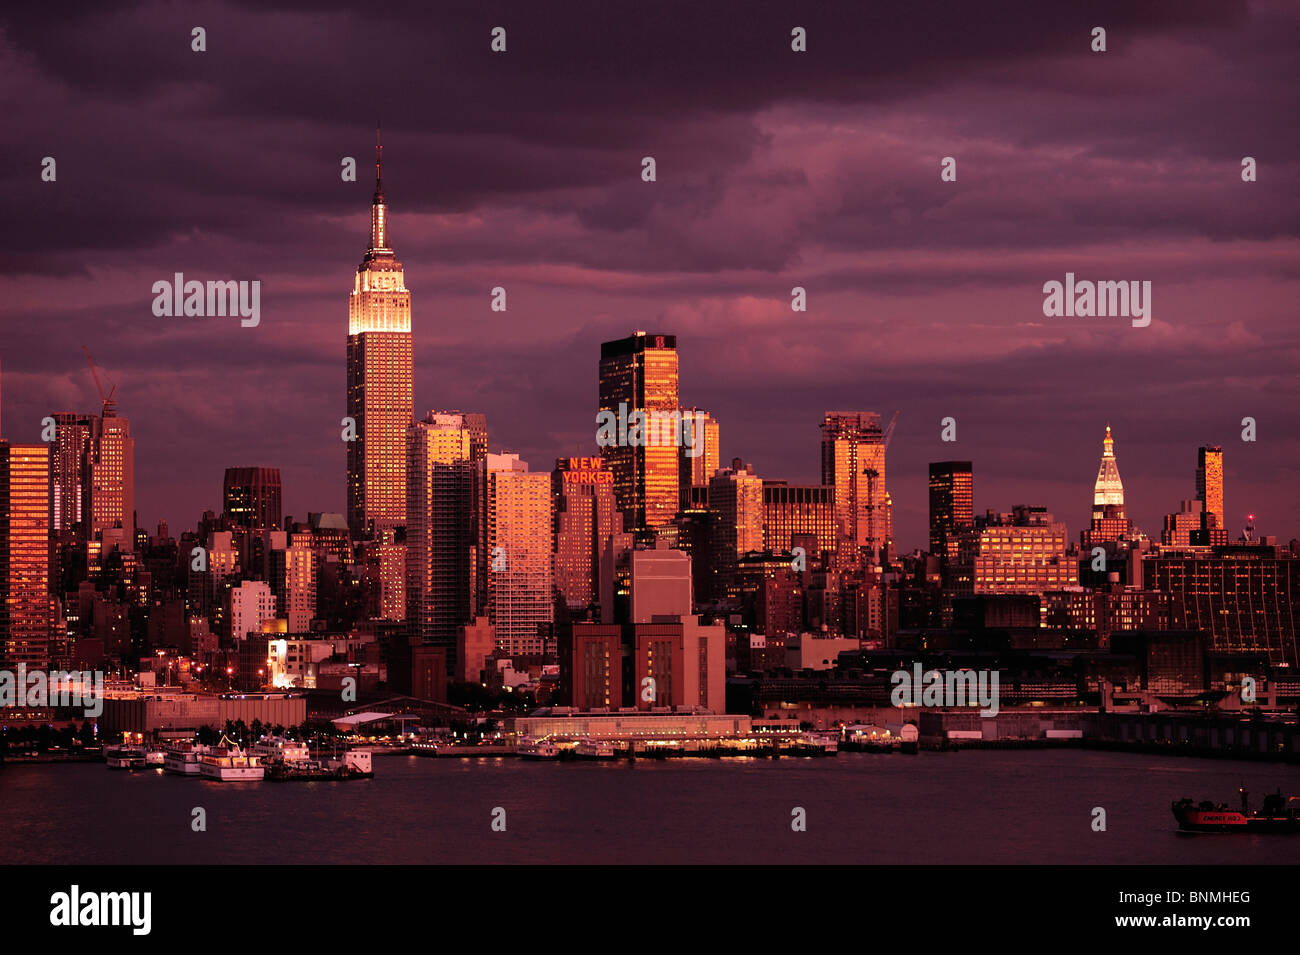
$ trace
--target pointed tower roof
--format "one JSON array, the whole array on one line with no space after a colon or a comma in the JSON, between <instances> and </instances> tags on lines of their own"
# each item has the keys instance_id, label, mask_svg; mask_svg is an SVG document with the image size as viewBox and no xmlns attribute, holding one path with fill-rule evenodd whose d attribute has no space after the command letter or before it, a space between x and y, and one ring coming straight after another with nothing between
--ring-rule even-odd
<instances>
[{"instance_id":1,"label":"pointed tower roof","mask_svg":"<svg viewBox=\"0 0 1300 955\"><path fill-rule=\"evenodd\" d=\"M1094 508L1099 509L1107 505L1123 507L1124 502L1124 492L1114 452L1114 441L1111 428L1108 423L1103 441L1103 451L1094 491Z\"/></svg>"}]
</instances>

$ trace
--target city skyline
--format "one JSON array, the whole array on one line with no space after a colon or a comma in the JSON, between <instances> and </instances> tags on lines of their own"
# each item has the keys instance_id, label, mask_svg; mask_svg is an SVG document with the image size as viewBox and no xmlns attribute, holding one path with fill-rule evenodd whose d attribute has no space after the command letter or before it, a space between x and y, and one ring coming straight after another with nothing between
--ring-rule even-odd
<instances>
[{"instance_id":1,"label":"city skyline","mask_svg":"<svg viewBox=\"0 0 1300 955\"><path fill-rule=\"evenodd\" d=\"M930 461L971 460L980 472L977 510L1043 501L1075 532L1087 526L1096 429L1109 420L1124 448L1128 517L1151 536L1185 498L1198 446L1224 447L1227 533L1235 538L1246 513L1284 540L1300 532L1300 507L1291 492L1300 445L1293 322L1296 198L1294 84L1285 83L1297 17L1281 4L1160 6L1143 18L1121 7L1106 11L1112 43L1104 62L1121 77L1122 102L1097 75L1084 16L1009 5L1016 17L921 9L898 15L927 25L927 47L874 48L871 27L834 7L806 15L813 54L797 69L778 56L742 85L719 66L721 50L749 60L766 32L788 34L787 12L764 8L723 34L678 36L656 16L611 23L598 8L561 31L535 12L516 12L516 30L541 39L505 54L524 68L563 53L589 82L566 85L558 113L501 77L470 17L450 12L439 35L449 68L408 81L369 75L357 97L410 104L384 119L387 181L410 287L419 291L413 329L414 412L460 406L487 415L498 449L541 467L559 455L591 455L598 345L647 327L679 338L681 404L707 409L722 427L721 462L741 456L763 477L816 484L820 416L837 407L900 413L889 464L896 541L905 551L927 540L926 475ZM218 96L204 86L202 64L275 47L255 14L215 7L206 61L189 51L183 16L126 13L118 26L148 38L149 83L124 47L103 50L115 82L67 55L99 34L91 16L49 21L33 10L6 14L4 56L30 93L12 117L16 140L29 144L32 174L0 190L2 208L32 229L9 236L2 345L3 437L35 443L45 414L94 412L100 402L76 349L89 346L131 424L140 526L186 527L221 502L223 470L236 465L280 468L286 514L347 511L338 468L340 280L368 232L373 115L325 81L326 64L381 44L421 42L347 13L328 23L286 15L310 42L291 56L305 87L248 113L243 86ZM1068 273L1153 281L1154 320L1144 329L1098 320L1043 319L1041 286ZM149 312L151 282L179 271L204 279L262 280L264 317L255 329L217 318L161 319ZM138 127L124 152L95 115L55 132L42 118L60 87L80 88L105 115L130 107ZM697 71L691 84L638 52L639 81L623 76L621 35L670 40ZM157 111L144 91L160 71L198 95L193 116ZM999 91L1047 69L1055 80L1007 112ZM1152 61L1189 78L1176 89L1142 83ZM706 82L721 113L707 122L692 96ZM1261 162L1258 182L1242 183L1238 165L1246 149ZM212 138L206 124L238 121L248 136ZM56 182L39 181L39 160L49 153L61 163ZM452 93L471 83L482 107L468 114ZM939 181L940 158L957 157L957 183ZM807 288L808 313L788 311L793 286ZM659 158L657 182L640 180L642 156ZM957 418L957 442L938 440L945 416ZM1245 416L1258 421L1257 442L1238 440ZM508 311L490 310L494 287L508 290ZM339 180L341 158L356 160L356 182Z\"/></svg>"}]
</instances>

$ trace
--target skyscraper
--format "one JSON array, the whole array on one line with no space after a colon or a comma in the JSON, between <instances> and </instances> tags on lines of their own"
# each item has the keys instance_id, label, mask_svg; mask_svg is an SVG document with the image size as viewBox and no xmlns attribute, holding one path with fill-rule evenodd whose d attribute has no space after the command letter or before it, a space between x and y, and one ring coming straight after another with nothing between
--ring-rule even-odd
<instances>
[{"instance_id":1,"label":"skyscraper","mask_svg":"<svg viewBox=\"0 0 1300 955\"><path fill-rule=\"evenodd\" d=\"M1108 423L1103 442L1103 451L1095 484L1091 527L1081 535L1082 545L1087 548L1109 541L1115 541L1127 536L1131 530L1131 524L1125 516L1124 503L1124 491L1118 468L1111 428Z\"/></svg>"},{"instance_id":2,"label":"skyscraper","mask_svg":"<svg viewBox=\"0 0 1300 955\"><path fill-rule=\"evenodd\" d=\"M90 534L92 538L106 530L121 527L125 541L134 541L134 445L128 419L117 415L113 400L105 399L102 416L95 419L89 473Z\"/></svg>"},{"instance_id":3,"label":"skyscraper","mask_svg":"<svg viewBox=\"0 0 1300 955\"><path fill-rule=\"evenodd\" d=\"M67 412L53 414L56 425L50 465L50 486L53 532L67 541L84 541L89 527L89 479L96 425L94 416Z\"/></svg>"},{"instance_id":4,"label":"skyscraper","mask_svg":"<svg viewBox=\"0 0 1300 955\"><path fill-rule=\"evenodd\" d=\"M1207 544L1219 544L1226 543L1227 534L1226 517L1224 508L1223 451L1220 446L1203 446L1198 449L1197 486L1197 498L1202 504L1201 527L1202 533L1196 543Z\"/></svg>"},{"instance_id":5,"label":"skyscraper","mask_svg":"<svg viewBox=\"0 0 1300 955\"><path fill-rule=\"evenodd\" d=\"M957 558L958 534L973 527L973 467L971 461L948 461L929 463L929 537L931 554L950 559Z\"/></svg>"},{"instance_id":6,"label":"skyscraper","mask_svg":"<svg viewBox=\"0 0 1300 955\"><path fill-rule=\"evenodd\" d=\"M752 466L735 459L732 467L719 470L709 481L709 507L719 516L715 531L711 536L710 571L714 581L709 593L712 598L739 599L740 591L737 581L737 566L740 558L749 553L763 550L765 508L762 481L752 470Z\"/></svg>"},{"instance_id":7,"label":"skyscraper","mask_svg":"<svg viewBox=\"0 0 1300 955\"><path fill-rule=\"evenodd\" d=\"M681 420L684 435L690 434L689 444L684 437L680 455L680 486L684 488L695 486L705 486L720 467L720 434L718 421L707 412L692 408L682 410Z\"/></svg>"},{"instance_id":8,"label":"skyscraper","mask_svg":"<svg viewBox=\"0 0 1300 955\"><path fill-rule=\"evenodd\" d=\"M53 605L49 590L51 573L49 472L51 451L47 445L20 445L0 440L0 666L11 669L22 663L31 668L48 667L53 623Z\"/></svg>"},{"instance_id":9,"label":"skyscraper","mask_svg":"<svg viewBox=\"0 0 1300 955\"><path fill-rule=\"evenodd\" d=\"M446 648L448 666L454 673L456 636L460 627L472 619L474 528L473 512L474 492L473 434L463 415L432 412L410 426L407 440L406 595L408 628L412 639Z\"/></svg>"},{"instance_id":10,"label":"skyscraper","mask_svg":"<svg viewBox=\"0 0 1300 955\"><path fill-rule=\"evenodd\" d=\"M569 608L576 610L598 604L609 613L613 613L613 580L602 558L615 541L623 537L623 514L615 506L612 472L604 467L604 459L597 457L558 458L552 476L552 491L554 503L554 585Z\"/></svg>"},{"instance_id":11,"label":"skyscraper","mask_svg":"<svg viewBox=\"0 0 1300 955\"><path fill-rule=\"evenodd\" d=\"M372 206L370 245L358 267L349 307L347 415L354 421L355 439L347 443L348 469L348 527L357 539L373 529L401 525L406 517L406 433L413 419L411 309L410 292L405 288L403 267L388 244L386 203L382 183L382 147L377 147L376 184Z\"/></svg>"},{"instance_id":12,"label":"skyscraper","mask_svg":"<svg viewBox=\"0 0 1300 955\"><path fill-rule=\"evenodd\" d=\"M279 529L281 525L282 492L279 468L226 468L223 485L223 508L226 516L232 526L259 530Z\"/></svg>"},{"instance_id":13,"label":"skyscraper","mask_svg":"<svg viewBox=\"0 0 1300 955\"><path fill-rule=\"evenodd\" d=\"M599 371L599 409L630 420L635 411L680 418L678 395L678 360L675 335L649 335L639 330L626 338L602 343ZM664 428L647 428L647 441L643 444L622 443L602 448L602 454L613 472L615 499L625 515L625 528L643 537L672 520L678 510L679 464L680 444L665 439Z\"/></svg>"},{"instance_id":14,"label":"skyscraper","mask_svg":"<svg viewBox=\"0 0 1300 955\"><path fill-rule=\"evenodd\" d=\"M826 412L822 425L822 485L834 485L838 544L838 560L841 566L858 563L863 557L874 563L887 540L889 523L886 490L885 443L879 414L872 412Z\"/></svg>"},{"instance_id":15,"label":"skyscraper","mask_svg":"<svg viewBox=\"0 0 1300 955\"><path fill-rule=\"evenodd\" d=\"M529 473L528 465L515 454L488 454L479 465L484 475L484 539L483 554L487 567L487 612L495 631L498 648L513 656L544 654L553 618L551 534L551 476L544 472Z\"/></svg>"}]
</instances>

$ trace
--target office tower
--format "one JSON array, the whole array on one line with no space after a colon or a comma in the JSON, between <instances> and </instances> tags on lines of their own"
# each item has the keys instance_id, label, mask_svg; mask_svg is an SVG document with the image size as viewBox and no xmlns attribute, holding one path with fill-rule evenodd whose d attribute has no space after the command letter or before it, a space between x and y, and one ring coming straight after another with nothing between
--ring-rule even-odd
<instances>
[{"instance_id":1,"label":"office tower","mask_svg":"<svg viewBox=\"0 0 1300 955\"><path fill-rule=\"evenodd\" d=\"M747 553L763 550L764 532L763 482L753 471L751 465L742 464L737 458L731 467L719 470L709 482L709 506L719 517L711 535L710 570L714 582L710 590L715 598L736 599L740 596L737 580L738 561Z\"/></svg>"},{"instance_id":2,"label":"office tower","mask_svg":"<svg viewBox=\"0 0 1300 955\"><path fill-rule=\"evenodd\" d=\"M598 605L612 613L613 582L609 574L602 575L602 555L614 539L623 537L623 516L616 506L613 489L613 472L605 467L605 459L597 457L571 457L557 460L552 476L552 491L554 503L554 585L568 607L576 610Z\"/></svg>"},{"instance_id":3,"label":"office tower","mask_svg":"<svg viewBox=\"0 0 1300 955\"><path fill-rule=\"evenodd\" d=\"M1201 502L1201 536L1193 543L1204 544L1227 544L1226 516L1224 508L1223 455L1222 448L1217 446L1203 446L1198 449L1197 486L1197 500Z\"/></svg>"},{"instance_id":4,"label":"office tower","mask_svg":"<svg viewBox=\"0 0 1300 955\"><path fill-rule=\"evenodd\" d=\"M50 488L52 515L52 529L56 537L68 543L84 542L89 524L88 504L90 467L93 456L93 443L96 426L94 416L65 412L53 414L56 425L50 467Z\"/></svg>"},{"instance_id":5,"label":"office tower","mask_svg":"<svg viewBox=\"0 0 1300 955\"><path fill-rule=\"evenodd\" d=\"M50 532L50 449L48 445L23 445L0 441L0 666L11 670L21 663L32 669L48 667L54 623L54 606L50 593L51 563Z\"/></svg>"},{"instance_id":6,"label":"office tower","mask_svg":"<svg viewBox=\"0 0 1300 955\"><path fill-rule=\"evenodd\" d=\"M681 488L696 486L707 486L709 480L720 466L720 435L718 422L708 412L695 408L681 410L683 438L679 462L679 484Z\"/></svg>"},{"instance_id":7,"label":"office tower","mask_svg":"<svg viewBox=\"0 0 1300 955\"><path fill-rule=\"evenodd\" d=\"M625 528L643 538L653 535L653 531L672 520L678 508L679 464L680 445L673 438L671 422L675 420L680 435L680 414L678 396L678 361L675 336L651 335L639 330L626 338L602 343L599 371L599 411L612 413L629 426L619 428L618 444L602 447L602 453L614 475L615 500L625 515ZM644 441L635 441L635 419L644 416Z\"/></svg>"},{"instance_id":8,"label":"office tower","mask_svg":"<svg viewBox=\"0 0 1300 955\"><path fill-rule=\"evenodd\" d=\"M448 666L455 672L456 638L460 627L472 618L475 537L473 513L476 474L473 460L473 435L461 414L431 412L410 426L407 437L406 556L406 616L410 638L418 643L433 643L446 648Z\"/></svg>"},{"instance_id":9,"label":"office tower","mask_svg":"<svg viewBox=\"0 0 1300 955\"><path fill-rule=\"evenodd\" d=\"M250 633L260 633L263 621L276 618L277 601L268 583L259 581L245 581L230 589L230 604L231 638L237 642L247 639Z\"/></svg>"},{"instance_id":10,"label":"office tower","mask_svg":"<svg viewBox=\"0 0 1300 955\"><path fill-rule=\"evenodd\" d=\"M553 619L551 540L551 476L542 472L532 473L517 454L488 454L479 465L484 475L483 559L487 569L487 615L495 629L497 648L510 655L543 655Z\"/></svg>"},{"instance_id":11,"label":"office tower","mask_svg":"<svg viewBox=\"0 0 1300 955\"><path fill-rule=\"evenodd\" d=\"M223 507L226 518L233 527L261 530L270 529L279 529L281 525L282 492L279 468L245 467L225 469L223 488Z\"/></svg>"},{"instance_id":12,"label":"office tower","mask_svg":"<svg viewBox=\"0 0 1300 955\"><path fill-rule=\"evenodd\" d=\"M886 503L885 441L878 414L873 412L827 412L822 423L822 484L834 486L838 545L838 562L842 567L862 561L876 562L887 539L888 517Z\"/></svg>"},{"instance_id":13,"label":"office tower","mask_svg":"<svg viewBox=\"0 0 1300 955\"><path fill-rule=\"evenodd\" d=\"M1078 561L1067 552L1065 523L1055 521L1045 508L1017 505L1011 514L988 512L964 538L973 545L973 593L1012 593L1041 594L1046 591L1079 586Z\"/></svg>"},{"instance_id":14,"label":"office tower","mask_svg":"<svg viewBox=\"0 0 1300 955\"><path fill-rule=\"evenodd\" d=\"M660 541L654 549L637 549L630 553L631 623L652 623L657 616L689 617L692 612L692 560L686 552L669 548Z\"/></svg>"},{"instance_id":15,"label":"office tower","mask_svg":"<svg viewBox=\"0 0 1300 955\"><path fill-rule=\"evenodd\" d=\"M1145 589L1170 595L1170 629L1209 631L1215 652L1266 653L1272 665L1300 666L1297 641L1298 605L1300 598L1300 559L1273 548L1251 544L1227 546L1220 552L1197 552L1145 554L1141 564L1142 582Z\"/></svg>"},{"instance_id":16,"label":"office tower","mask_svg":"<svg viewBox=\"0 0 1300 955\"><path fill-rule=\"evenodd\" d=\"M812 538L801 541L809 561L817 560L823 552L833 551L835 547L835 520L834 487L820 485L790 485L785 481L763 480L762 485L764 515L762 550L787 554L796 543L796 538Z\"/></svg>"},{"instance_id":17,"label":"office tower","mask_svg":"<svg viewBox=\"0 0 1300 955\"><path fill-rule=\"evenodd\" d=\"M127 542L134 541L134 488L133 477L134 445L128 419L117 415L114 402L107 398L103 404L103 415L95 419L89 472L90 522L90 537L102 536L104 531L120 527Z\"/></svg>"},{"instance_id":18,"label":"office tower","mask_svg":"<svg viewBox=\"0 0 1300 955\"><path fill-rule=\"evenodd\" d=\"M959 535L973 527L973 467L970 461L948 461L929 463L929 538L931 554L948 559L956 559Z\"/></svg>"},{"instance_id":19,"label":"office tower","mask_svg":"<svg viewBox=\"0 0 1300 955\"><path fill-rule=\"evenodd\" d=\"M1091 526L1081 534L1081 543L1086 548L1128 537L1131 531L1131 522L1125 517L1124 502L1124 492L1114 451L1114 440L1108 423L1103 443L1103 451L1095 484Z\"/></svg>"},{"instance_id":20,"label":"office tower","mask_svg":"<svg viewBox=\"0 0 1300 955\"><path fill-rule=\"evenodd\" d=\"M348 472L347 485L348 526L354 538L361 538L377 527L399 526L406 518L406 435L413 418L411 308L410 292L405 288L403 268L388 242L386 201L382 185L381 147L377 147L376 186L372 206L370 246L358 267L350 299L347 369L347 414L355 424L355 439L347 443Z\"/></svg>"}]
</instances>

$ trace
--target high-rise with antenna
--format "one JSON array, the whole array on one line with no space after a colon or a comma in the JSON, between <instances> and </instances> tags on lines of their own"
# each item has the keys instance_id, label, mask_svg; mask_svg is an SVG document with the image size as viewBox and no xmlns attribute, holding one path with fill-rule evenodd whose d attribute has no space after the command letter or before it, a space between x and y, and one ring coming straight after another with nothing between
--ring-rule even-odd
<instances>
[{"instance_id":1,"label":"high-rise with antenna","mask_svg":"<svg viewBox=\"0 0 1300 955\"><path fill-rule=\"evenodd\" d=\"M372 202L370 243L357 270L349 304L349 326L347 346L347 414L355 424L355 439L347 443L347 512L350 532L356 540L382 529L404 524L406 515L406 432L413 421L411 307L410 292L405 288L403 268L389 244L386 198L382 182L382 146L377 128L376 185Z\"/></svg>"}]
</instances>

